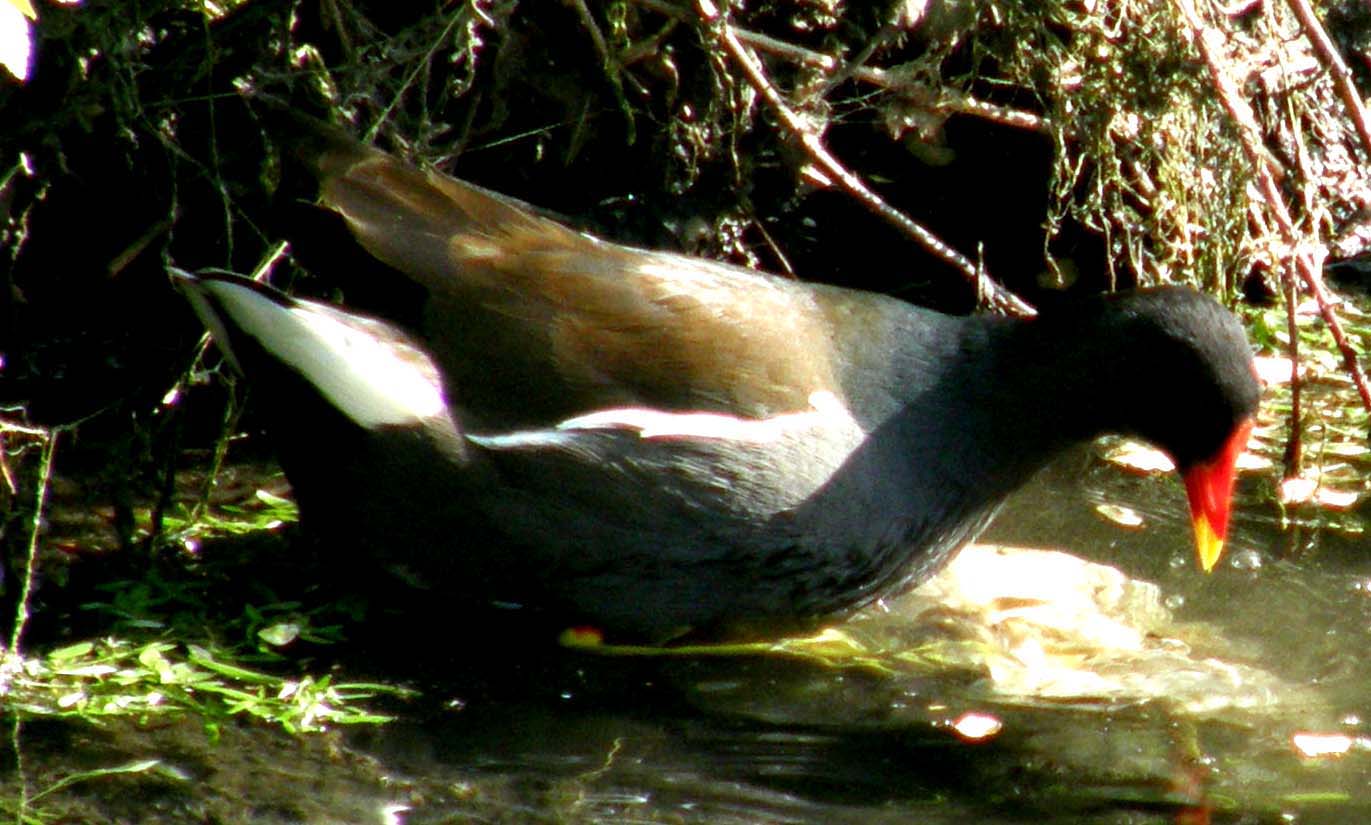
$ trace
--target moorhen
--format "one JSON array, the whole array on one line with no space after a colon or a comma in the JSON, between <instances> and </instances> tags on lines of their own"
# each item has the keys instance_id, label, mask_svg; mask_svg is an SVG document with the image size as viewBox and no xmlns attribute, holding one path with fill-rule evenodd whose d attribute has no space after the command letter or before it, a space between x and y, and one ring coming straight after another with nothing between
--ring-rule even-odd
<instances>
[{"instance_id":1,"label":"moorhen","mask_svg":"<svg viewBox=\"0 0 1371 825\"><path fill-rule=\"evenodd\" d=\"M423 310L408 325L285 294L238 276L175 274L229 362L262 390L282 465L297 495L305 528L337 548L402 567L447 598L526 607L562 627L588 625L619 641L652 641L771 632L842 614L926 579L986 525L1003 499L1064 448L1107 432L1139 436L1171 454L1187 485L1202 566L1212 568L1223 548L1234 472L1254 419L1260 392L1245 336L1235 318L1212 299L1185 288L1162 288L1094 298L1030 320L941 314L882 295L790 280L703 259L618 245L566 227L519 201L405 163L321 125L301 144L320 181L322 205L341 216L364 249L419 288Z\"/></svg>"}]
</instances>

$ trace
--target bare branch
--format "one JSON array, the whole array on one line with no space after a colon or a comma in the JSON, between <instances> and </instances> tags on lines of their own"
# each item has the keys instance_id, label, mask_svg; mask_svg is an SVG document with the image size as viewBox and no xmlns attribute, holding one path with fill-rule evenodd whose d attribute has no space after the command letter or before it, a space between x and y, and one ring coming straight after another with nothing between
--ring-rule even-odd
<instances>
[{"instance_id":1,"label":"bare branch","mask_svg":"<svg viewBox=\"0 0 1371 825\"><path fill-rule=\"evenodd\" d=\"M1036 311L1017 296L985 277L983 270L920 224L887 203L844 166L826 149L821 140L786 103L766 77L755 57L741 42L711 0L696 0L701 17L707 23L722 47L743 70L752 86L763 97L798 140L809 157L820 171L838 182L840 187L877 214L890 222L934 255L961 271L995 311L1021 316L1035 315Z\"/></svg>"},{"instance_id":2,"label":"bare branch","mask_svg":"<svg viewBox=\"0 0 1371 825\"><path fill-rule=\"evenodd\" d=\"M1015 128L1046 134L1051 134L1051 124L1048 118L1034 113L986 102L958 90L947 88L930 88L926 83L912 81L900 71L862 65L854 60L850 76L855 80L905 96L938 113L965 114ZM784 58L795 63L835 74L846 69L836 58L759 33L731 25L734 35L742 43L758 51ZM693 18L689 12L666 0L633 0L636 4L677 20L688 21Z\"/></svg>"},{"instance_id":3,"label":"bare branch","mask_svg":"<svg viewBox=\"0 0 1371 825\"><path fill-rule=\"evenodd\" d=\"M1191 0L1172 0L1190 28L1195 44L1204 60L1220 99L1234 121L1240 140L1253 171L1259 192L1276 225L1287 251L1286 278L1296 273L1316 300L1320 313L1343 357L1345 367L1354 382L1365 408L1371 412L1371 388L1358 362L1358 354L1348 339L1337 316L1330 296L1322 280L1321 267L1324 250L1321 245L1307 243L1298 230L1281 193L1278 178L1283 172L1262 145L1261 132L1252 109L1223 63L1223 49L1220 35L1200 18Z\"/></svg>"},{"instance_id":4,"label":"bare branch","mask_svg":"<svg viewBox=\"0 0 1371 825\"><path fill-rule=\"evenodd\" d=\"M1364 151L1371 157L1371 131L1366 112L1349 70L1306 0L1290 0L1290 5L1299 20L1322 63L1332 76L1337 90L1345 105L1362 143Z\"/></svg>"}]
</instances>

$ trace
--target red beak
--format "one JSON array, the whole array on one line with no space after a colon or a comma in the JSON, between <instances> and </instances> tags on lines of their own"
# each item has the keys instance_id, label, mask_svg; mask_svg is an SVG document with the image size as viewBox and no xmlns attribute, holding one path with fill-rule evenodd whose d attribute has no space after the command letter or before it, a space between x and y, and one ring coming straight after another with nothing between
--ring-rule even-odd
<instances>
[{"instance_id":1,"label":"red beak","mask_svg":"<svg viewBox=\"0 0 1371 825\"><path fill-rule=\"evenodd\" d=\"M1222 555L1228 527L1231 497L1235 479L1236 462L1244 451L1255 421L1250 418L1239 423L1218 453L1210 460L1196 464L1185 470L1183 476L1189 499L1199 561L1205 573L1211 571Z\"/></svg>"}]
</instances>

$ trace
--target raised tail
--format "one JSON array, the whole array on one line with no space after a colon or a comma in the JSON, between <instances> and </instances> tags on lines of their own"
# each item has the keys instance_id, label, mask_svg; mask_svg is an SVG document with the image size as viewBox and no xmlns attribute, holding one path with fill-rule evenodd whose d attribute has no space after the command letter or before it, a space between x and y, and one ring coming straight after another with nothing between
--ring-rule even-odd
<instances>
[{"instance_id":1,"label":"raised tail","mask_svg":"<svg viewBox=\"0 0 1371 825\"><path fill-rule=\"evenodd\" d=\"M441 373L424 348L405 332L388 323L312 301L293 298L269 286L236 275L218 274L198 275L172 268L170 273L212 335L218 347L237 371L255 380L266 374L293 376L314 388L329 404L362 428L430 426L449 417Z\"/></svg>"}]
</instances>

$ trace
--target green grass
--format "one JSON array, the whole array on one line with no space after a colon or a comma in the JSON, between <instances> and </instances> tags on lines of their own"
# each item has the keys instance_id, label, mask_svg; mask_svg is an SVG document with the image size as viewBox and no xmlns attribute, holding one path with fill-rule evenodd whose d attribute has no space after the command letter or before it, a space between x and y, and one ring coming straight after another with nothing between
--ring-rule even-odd
<instances>
[{"instance_id":1,"label":"green grass","mask_svg":"<svg viewBox=\"0 0 1371 825\"><path fill-rule=\"evenodd\" d=\"M389 716L366 709L365 702L381 695L404 697L411 693L402 687L377 683L334 682L330 675L287 677L243 666L232 648L214 650L194 644L110 637L68 645L23 660L11 680L7 709L22 716L75 718L93 721L114 717L129 718L144 722L161 715L194 713L211 733L231 717L244 716L279 725L290 732L316 732L334 725L373 724L389 721Z\"/></svg>"},{"instance_id":2,"label":"green grass","mask_svg":"<svg viewBox=\"0 0 1371 825\"><path fill-rule=\"evenodd\" d=\"M134 576L124 575L94 585L75 613L77 623L98 628L98 636L28 653L10 653L0 674L0 694L7 712L21 719L58 717L98 722L116 717L144 721L160 716L194 714L212 735L227 720L246 716L298 733L318 732L335 725L382 724L392 717L371 708L372 700L406 698L414 692L396 684L339 680L331 672L318 672L327 651L347 645L347 628L365 619L366 606L362 599L282 598L271 581L289 577L263 572L253 554L289 551L288 542L275 534L283 523L296 519L293 502L259 491L249 503L209 509L196 520L180 509L164 521L166 532L153 559ZM223 546L244 548L237 552L222 552Z\"/></svg>"}]
</instances>

